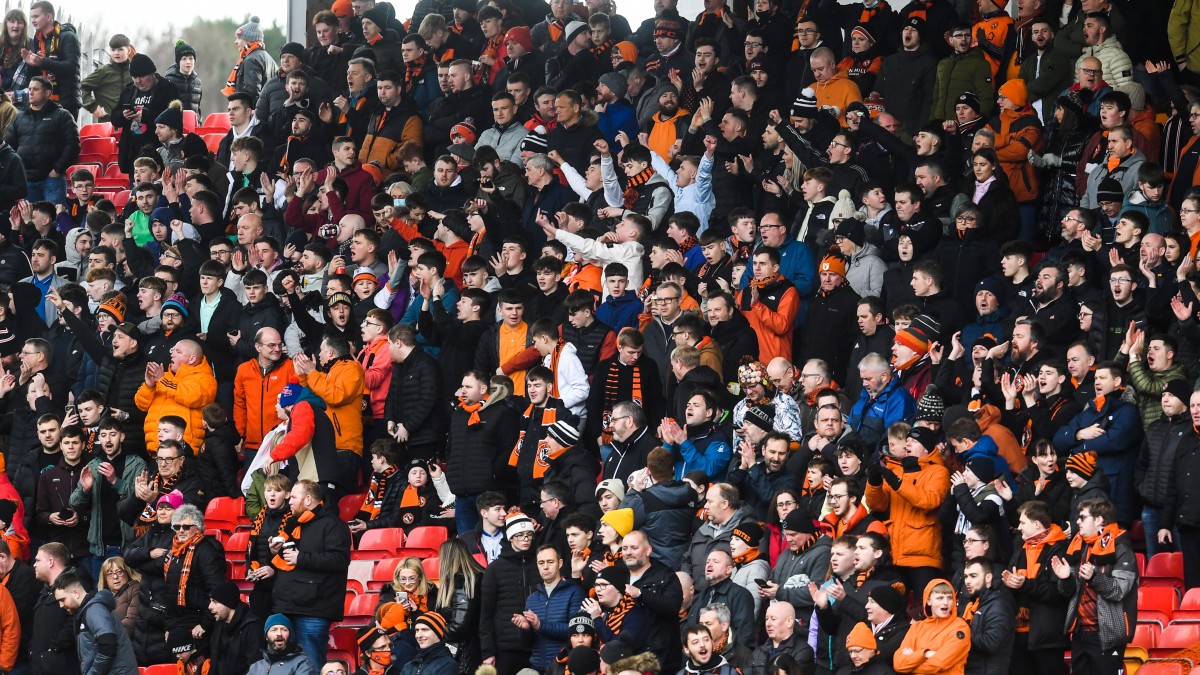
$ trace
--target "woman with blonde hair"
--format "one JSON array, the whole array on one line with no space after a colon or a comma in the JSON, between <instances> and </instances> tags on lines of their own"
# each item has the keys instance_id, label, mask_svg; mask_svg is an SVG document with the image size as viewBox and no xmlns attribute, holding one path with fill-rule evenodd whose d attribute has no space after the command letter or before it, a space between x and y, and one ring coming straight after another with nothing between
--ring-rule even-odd
<instances>
[{"instance_id":1,"label":"woman with blonde hair","mask_svg":"<svg viewBox=\"0 0 1200 675\"><path fill-rule=\"evenodd\" d=\"M421 561L415 557L408 557L401 561L393 573L393 582L380 590L380 603L375 612L375 623L385 631L396 633L392 650L395 667L403 667L418 651L413 629L416 618L430 609L437 593L437 587L427 579Z\"/></svg>"},{"instance_id":2,"label":"woman with blonde hair","mask_svg":"<svg viewBox=\"0 0 1200 675\"><path fill-rule=\"evenodd\" d=\"M114 596L117 603L113 613L121 622L128 634L132 636L140 605L139 594L142 577L140 573L128 565L123 557L116 556L107 559L101 565L96 587L100 590L109 590Z\"/></svg>"},{"instance_id":3,"label":"woman with blonde hair","mask_svg":"<svg viewBox=\"0 0 1200 675\"><path fill-rule=\"evenodd\" d=\"M484 570L471 555L465 543L458 539L449 539L439 547L439 580L440 586L433 608L447 618L447 623L444 641L453 648L461 675L473 673L481 660L479 638L479 629L481 598L480 589Z\"/></svg>"}]
</instances>

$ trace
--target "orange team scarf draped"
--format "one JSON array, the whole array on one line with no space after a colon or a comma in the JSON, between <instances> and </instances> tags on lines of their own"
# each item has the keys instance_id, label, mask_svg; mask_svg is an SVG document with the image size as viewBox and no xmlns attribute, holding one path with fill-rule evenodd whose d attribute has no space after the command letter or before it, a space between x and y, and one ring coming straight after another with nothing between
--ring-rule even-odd
<instances>
[{"instance_id":1,"label":"orange team scarf draped","mask_svg":"<svg viewBox=\"0 0 1200 675\"><path fill-rule=\"evenodd\" d=\"M423 53L422 55L414 59L405 66L403 87L406 94L411 94L424 68L427 59Z\"/></svg>"},{"instance_id":2,"label":"orange team scarf draped","mask_svg":"<svg viewBox=\"0 0 1200 675\"><path fill-rule=\"evenodd\" d=\"M171 555L166 557L163 566L165 577L173 559L182 557L182 565L176 598L177 606L182 607L186 606L186 591L195 553L196 546L204 539L205 535L202 530L196 530L193 535L183 542L173 539L171 545Z\"/></svg>"},{"instance_id":3,"label":"orange team scarf draped","mask_svg":"<svg viewBox=\"0 0 1200 675\"><path fill-rule=\"evenodd\" d=\"M280 536L286 541L299 541L302 533L302 525L314 519L316 515L311 511L307 511L296 518L296 526L289 532L284 531L281 526ZM277 569L283 571L290 571L295 569L294 565L286 561L281 554L275 556L272 561L272 565Z\"/></svg>"},{"instance_id":4,"label":"orange team scarf draped","mask_svg":"<svg viewBox=\"0 0 1200 675\"><path fill-rule=\"evenodd\" d=\"M1125 533L1114 523L1105 526L1099 533L1090 537L1086 537L1077 533L1068 546L1067 555L1073 555L1080 552L1086 543L1087 547L1084 557L1080 560L1086 560L1095 555L1105 555L1115 553L1117 538Z\"/></svg>"},{"instance_id":5,"label":"orange team scarf draped","mask_svg":"<svg viewBox=\"0 0 1200 675\"><path fill-rule=\"evenodd\" d=\"M743 554L733 557L733 562L735 566L740 566L753 561L759 558L761 554L760 549L756 546L747 549Z\"/></svg>"},{"instance_id":6,"label":"orange team scarf draped","mask_svg":"<svg viewBox=\"0 0 1200 675\"><path fill-rule=\"evenodd\" d=\"M544 427L549 427L557 421L557 409L549 406L539 409L532 402L524 412L524 419L529 420L540 410L541 418L540 424ZM522 429L510 454L508 465L514 468L518 466L519 460L526 434L526 430ZM541 478L545 472L545 468L539 472L538 462L536 458L533 478ZM543 438L538 444L538 458L541 458L545 442Z\"/></svg>"},{"instance_id":7,"label":"orange team scarf draped","mask_svg":"<svg viewBox=\"0 0 1200 675\"><path fill-rule=\"evenodd\" d=\"M637 188L645 184L654 174L653 169L649 167L629 178L626 189L623 194L623 201L625 209L632 209L638 199L639 195Z\"/></svg>"},{"instance_id":8,"label":"orange team scarf draped","mask_svg":"<svg viewBox=\"0 0 1200 675\"><path fill-rule=\"evenodd\" d=\"M222 90L222 94L227 97L236 93L236 80L240 69L246 57L255 50L264 48L264 43L260 41L256 41L248 44L244 49L240 50L239 57L232 69L227 81L226 85Z\"/></svg>"},{"instance_id":9,"label":"orange team scarf draped","mask_svg":"<svg viewBox=\"0 0 1200 675\"><path fill-rule=\"evenodd\" d=\"M618 605L607 614L604 619L606 626L611 630L613 634L619 634L626 616L635 606L635 600L628 594L622 593L622 597Z\"/></svg>"},{"instance_id":10,"label":"orange team scarf draped","mask_svg":"<svg viewBox=\"0 0 1200 675\"><path fill-rule=\"evenodd\" d=\"M479 414L488 398L485 394L484 400L477 403L468 403L464 397L459 397L459 404L462 410L469 413L468 426L476 426L482 421Z\"/></svg>"},{"instance_id":11,"label":"orange team scarf draped","mask_svg":"<svg viewBox=\"0 0 1200 675\"><path fill-rule=\"evenodd\" d=\"M256 516L252 524L250 534L252 538L261 535L268 509L265 505ZM293 514L290 509L285 506L284 514L277 532L282 536L286 535L285 534L288 523ZM258 569L262 565L255 560L250 562L249 566L251 570Z\"/></svg>"},{"instance_id":12,"label":"orange team scarf draped","mask_svg":"<svg viewBox=\"0 0 1200 675\"><path fill-rule=\"evenodd\" d=\"M54 28L49 35L44 35L39 32L36 37L37 41L38 52L44 57L48 57L57 52L59 48L61 35L61 25L56 22ZM48 69L46 69L41 73L50 80L52 85L52 91L51 100L59 101L57 77Z\"/></svg>"},{"instance_id":13,"label":"orange team scarf draped","mask_svg":"<svg viewBox=\"0 0 1200 675\"><path fill-rule=\"evenodd\" d=\"M610 38L600 45L594 45L589 48L589 53L595 57L604 57L610 55L612 48L615 44L614 40Z\"/></svg>"},{"instance_id":14,"label":"orange team scarf draped","mask_svg":"<svg viewBox=\"0 0 1200 675\"><path fill-rule=\"evenodd\" d=\"M173 490L179 476L176 476L165 480L160 474L151 480L151 487L161 495L165 495ZM157 521L157 505L152 503L148 503L139 517L139 525L147 527Z\"/></svg>"},{"instance_id":15,"label":"orange team scarf draped","mask_svg":"<svg viewBox=\"0 0 1200 675\"><path fill-rule=\"evenodd\" d=\"M773 283L782 279L782 274L778 274L761 280L751 278L750 285L751 286L760 290Z\"/></svg>"},{"instance_id":16,"label":"orange team scarf draped","mask_svg":"<svg viewBox=\"0 0 1200 675\"><path fill-rule=\"evenodd\" d=\"M397 467L391 466L381 473L373 473L367 495L359 511L359 512L368 516L362 520L371 521L378 517L382 507L382 502L389 482L397 471Z\"/></svg>"},{"instance_id":17,"label":"orange team scarf draped","mask_svg":"<svg viewBox=\"0 0 1200 675\"><path fill-rule=\"evenodd\" d=\"M964 606L961 618L969 624L971 623L974 615L978 611L980 604L980 599L978 598L973 599Z\"/></svg>"},{"instance_id":18,"label":"orange team scarf draped","mask_svg":"<svg viewBox=\"0 0 1200 675\"><path fill-rule=\"evenodd\" d=\"M559 364L562 352L566 344L565 340L560 336L551 355L550 369L554 376L551 389L551 396L556 398L560 397L560 393L558 383Z\"/></svg>"},{"instance_id":19,"label":"orange team scarf draped","mask_svg":"<svg viewBox=\"0 0 1200 675\"><path fill-rule=\"evenodd\" d=\"M621 550L615 552L610 549L603 552L602 559L608 567L614 565L619 561L623 559L623 554Z\"/></svg>"},{"instance_id":20,"label":"orange team scarf draped","mask_svg":"<svg viewBox=\"0 0 1200 675\"><path fill-rule=\"evenodd\" d=\"M565 27L562 21L556 18L551 18L547 23L548 30L551 42L558 42L563 36Z\"/></svg>"}]
</instances>

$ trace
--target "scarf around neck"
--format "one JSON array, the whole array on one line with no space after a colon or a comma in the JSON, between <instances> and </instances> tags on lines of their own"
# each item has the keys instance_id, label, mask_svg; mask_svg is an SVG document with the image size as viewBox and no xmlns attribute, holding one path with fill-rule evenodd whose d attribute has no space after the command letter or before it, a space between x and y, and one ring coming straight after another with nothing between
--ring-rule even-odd
<instances>
[{"instance_id":1,"label":"scarf around neck","mask_svg":"<svg viewBox=\"0 0 1200 675\"><path fill-rule=\"evenodd\" d=\"M264 44L260 41L256 41L250 43L239 52L239 57L232 69L225 86L222 90L222 94L227 97L237 92L236 81L241 67L246 57L255 50L264 48Z\"/></svg>"},{"instance_id":2,"label":"scarf around neck","mask_svg":"<svg viewBox=\"0 0 1200 675\"><path fill-rule=\"evenodd\" d=\"M648 167L637 174L629 178L626 189L623 194L623 202L626 209L632 209L637 201L640 194L637 189L648 181L654 174L653 167Z\"/></svg>"},{"instance_id":3,"label":"scarf around neck","mask_svg":"<svg viewBox=\"0 0 1200 675\"><path fill-rule=\"evenodd\" d=\"M174 559L182 557L182 565L176 597L176 604L180 607L186 607L186 593L196 548L199 543L204 539L205 535L202 530L197 529L187 540L181 542L174 538L172 539L170 555L165 558L163 565L164 577L166 577L171 564Z\"/></svg>"}]
</instances>

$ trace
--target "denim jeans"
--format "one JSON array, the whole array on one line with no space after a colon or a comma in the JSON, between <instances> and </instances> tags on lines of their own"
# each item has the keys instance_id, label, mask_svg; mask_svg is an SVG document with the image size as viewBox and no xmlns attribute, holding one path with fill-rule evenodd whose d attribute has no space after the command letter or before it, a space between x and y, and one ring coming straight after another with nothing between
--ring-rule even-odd
<instances>
[{"instance_id":1,"label":"denim jeans","mask_svg":"<svg viewBox=\"0 0 1200 675\"><path fill-rule=\"evenodd\" d=\"M320 667L324 665L326 659L330 622L326 619L316 617L298 616L291 616L290 619L295 630L294 638L313 664L313 669L319 672Z\"/></svg>"},{"instance_id":2,"label":"denim jeans","mask_svg":"<svg viewBox=\"0 0 1200 675\"><path fill-rule=\"evenodd\" d=\"M1143 506L1141 516L1145 538L1147 561L1160 551L1178 550L1179 534L1177 528L1171 527L1172 540L1176 545L1158 543L1158 532L1160 528L1170 525L1162 522L1160 509L1147 506Z\"/></svg>"},{"instance_id":3,"label":"denim jeans","mask_svg":"<svg viewBox=\"0 0 1200 675\"><path fill-rule=\"evenodd\" d=\"M31 181L27 183L27 197L28 201L32 202L43 200L56 204L64 202L66 197L66 185L64 177L48 177L41 181Z\"/></svg>"},{"instance_id":4,"label":"denim jeans","mask_svg":"<svg viewBox=\"0 0 1200 675\"><path fill-rule=\"evenodd\" d=\"M455 514L457 533L461 535L474 529L479 522L480 516L476 507L477 496L456 497L455 504Z\"/></svg>"}]
</instances>

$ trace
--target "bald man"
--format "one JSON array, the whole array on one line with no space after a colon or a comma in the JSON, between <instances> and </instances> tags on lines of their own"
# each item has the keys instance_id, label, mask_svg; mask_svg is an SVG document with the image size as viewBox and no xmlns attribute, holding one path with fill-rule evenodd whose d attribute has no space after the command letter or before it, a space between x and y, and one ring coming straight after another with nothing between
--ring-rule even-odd
<instances>
[{"instance_id":1,"label":"bald man","mask_svg":"<svg viewBox=\"0 0 1200 675\"><path fill-rule=\"evenodd\" d=\"M807 636L796 633L796 615L794 607L786 601L772 601L765 612L765 625L767 640L752 653L747 675L772 675L767 663L779 652L788 653L802 666L802 670L810 670L815 661L814 652L807 642Z\"/></svg>"},{"instance_id":2,"label":"bald man","mask_svg":"<svg viewBox=\"0 0 1200 675\"><path fill-rule=\"evenodd\" d=\"M266 432L283 421L277 414L275 402L282 390L296 374L291 359L287 357L280 332L274 327L263 327L256 333L253 345L256 357L244 362L238 367L234 380L233 418L238 434L244 439L245 457L253 458Z\"/></svg>"},{"instance_id":3,"label":"bald man","mask_svg":"<svg viewBox=\"0 0 1200 675\"><path fill-rule=\"evenodd\" d=\"M147 451L153 456L157 451L158 443L158 422L161 417L169 415L178 416L187 422L184 439L193 448L200 448L204 438L202 409L216 399L217 381L199 343L193 340L182 340L171 347L169 368L165 370L159 363L149 362L146 367L144 381L137 391L134 401L138 409L147 412L144 427Z\"/></svg>"}]
</instances>

